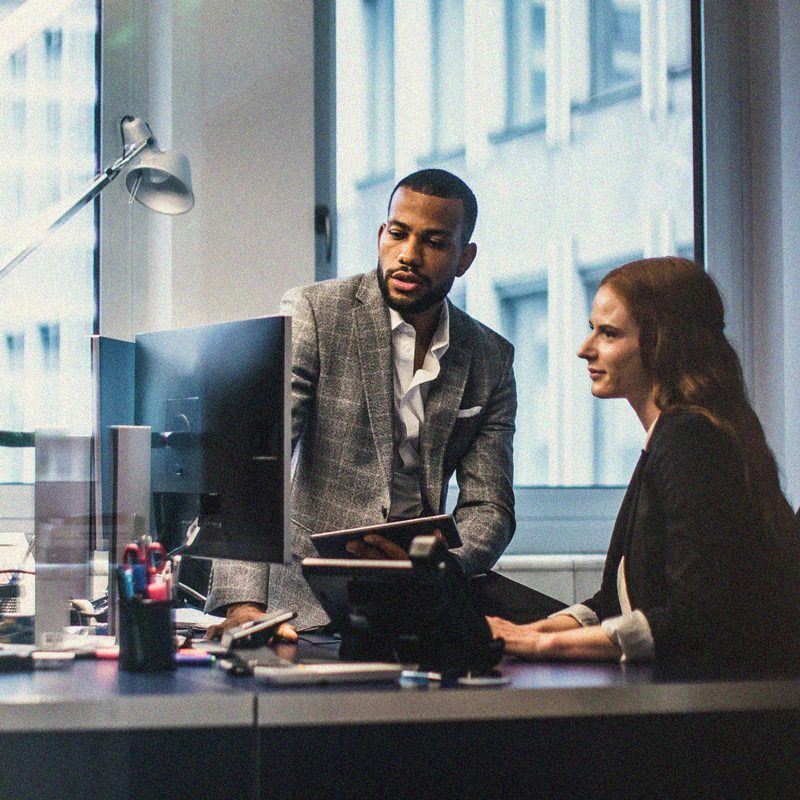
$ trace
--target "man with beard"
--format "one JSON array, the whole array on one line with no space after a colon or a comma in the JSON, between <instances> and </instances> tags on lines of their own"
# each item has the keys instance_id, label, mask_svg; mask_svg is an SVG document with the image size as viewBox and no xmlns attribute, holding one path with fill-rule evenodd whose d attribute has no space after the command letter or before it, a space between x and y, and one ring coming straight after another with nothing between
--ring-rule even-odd
<instances>
[{"instance_id":1,"label":"man with beard","mask_svg":"<svg viewBox=\"0 0 800 800\"><path fill-rule=\"evenodd\" d=\"M225 628L255 618L268 607L296 610L298 630L327 623L328 619L300 573L300 560L317 554L308 534L443 513L450 478L455 471L460 493L453 513L464 544L451 552L466 575L489 570L510 541L515 526L512 475L512 443L516 405L512 345L446 300L455 279L464 275L475 259L477 246L470 242L478 211L474 194L464 182L445 170L425 169L402 179L391 193L387 221L378 228L378 270L341 280L323 282L289 292L293 318L292 439L297 461L292 486L293 531L292 564L281 566L219 561L214 562L207 610L226 614ZM347 546L355 556L369 558L408 558L407 553L385 538L373 536ZM292 639L295 632L285 625L281 633Z\"/></svg>"}]
</instances>

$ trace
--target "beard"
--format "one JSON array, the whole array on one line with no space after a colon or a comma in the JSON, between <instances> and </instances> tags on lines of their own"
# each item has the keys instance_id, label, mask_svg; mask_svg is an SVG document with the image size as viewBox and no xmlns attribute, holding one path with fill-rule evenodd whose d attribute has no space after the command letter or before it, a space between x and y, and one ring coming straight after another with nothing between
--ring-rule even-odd
<instances>
[{"instance_id":1,"label":"beard","mask_svg":"<svg viewBox=\"0 0 800 800\"><path fill-rule=\"evenodd\" d=\"M426 293L416 299L394 298L390 295L385 276L379 261L377 268L377 274L378 282L382 295L387 306L402 314L404 313L413 315L421 313L435 306L445 299L453 285L455 277L453 274L450 280L436 286L432 285L429 279L420 275L416 275L426 289Z\"/></svg>"}]
</instances>

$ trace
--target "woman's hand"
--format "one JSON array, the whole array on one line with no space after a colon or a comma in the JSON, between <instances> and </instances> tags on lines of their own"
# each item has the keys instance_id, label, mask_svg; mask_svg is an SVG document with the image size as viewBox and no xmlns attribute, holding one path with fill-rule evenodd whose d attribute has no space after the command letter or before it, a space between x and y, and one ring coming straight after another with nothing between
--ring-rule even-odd
<instances>
[{"instance_id":1,"label":"woman's hand","mask_svg":"<svg viewBox=\"0 0 800 800\"><path fill-rule=\"evenodd\" d=\"M561 631L579 628L582 627L576 618L568 614L558 614L557 616L550 617L531 623L531 629L540 632L550 632Z\"/></svg>"},{"instance_id":2,"label":"woman's hand","mask_svg":"<svg viewBox=\"0 0 800 800\"><path fill-rule=\"evenodd\" d=\"M567 614L560 614L555 616L527 624L519 625L498 617L488 617L487 621L495 638L502 638L506 641L505 649L507 653L530 659L548 657L548 648L552 648L552 637L542 637L545 634L581 628L580 623L573 617Z\"/></svg>"},{"instance_id":3,"label":"woman's hand","mask_svg":"<svg viewBox=\"0 0 800 800\"><path fill-rule=\"evenodd\" d=\"M517 625L501 618L487 616L487 621L494 637L504 639L506 653L530 660L618 660L621 652L599 625L581 627L577 621L567 615L559 615L553 618L523 625ZM561 617L572 620L573 624L563 621Z\"/></svg>"},{"instance_id":4,"label":"woman's hand","mask_svg":"<svg viewBox=\"0 0 800 800\"><path fill-rule=\"evenodd\" d=\"M548 649L552 643L552 631L543 630L543 623L550 621L543 620L528 624L519 625L498 617L486 617L494 638L502 638L505 643L505 652L509 654L530 660L536 660L548 657Z\"/></svg>"}]
</instances>

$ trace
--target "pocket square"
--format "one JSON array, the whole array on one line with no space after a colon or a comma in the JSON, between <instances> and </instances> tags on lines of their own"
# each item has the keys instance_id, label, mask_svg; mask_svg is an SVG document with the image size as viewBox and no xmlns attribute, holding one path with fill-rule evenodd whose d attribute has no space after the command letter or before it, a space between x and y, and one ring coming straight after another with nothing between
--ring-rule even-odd
<instances>
[{"instance_id":1,"label":"pocket square","mask_svg":"<svg viewBox=\"0 0 800 800\"><path fill-rule=\"evenodd\" d=\"M459 409L457 413L457 419L461 419L468 418L472 417L476 415L482 410L482 406L476 406L471 408Z\"/></svg>"}]
</instances>

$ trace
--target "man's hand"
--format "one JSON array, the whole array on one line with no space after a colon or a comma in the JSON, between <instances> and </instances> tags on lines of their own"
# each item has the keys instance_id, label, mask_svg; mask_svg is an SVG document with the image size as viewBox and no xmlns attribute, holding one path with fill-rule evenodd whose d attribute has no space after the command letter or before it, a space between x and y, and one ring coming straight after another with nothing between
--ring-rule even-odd
<instances>
[{"instance_id":1,"label":"man's hand","mask_svg":"<svg viewBox=\"0 0 800 800\"><path fill-rule=\"evenodd\" d=\"M391 540L376 534L368 534L360 541L352 541L347 543L346 550L350 553L362 559L393 560L409 560L409 553ZM447 541L438 528L431 533L447 548Z\"/></svg>"},{"instance_id":2,"label":"man's hand","mask_svg":"<svg viewBox=\"0 0 800 800\"><path fill-rule=\"evenodd\" d=\"M346 548L348 552L362 559L395 560L409 560L409 554L398 545L386 538L376 534L368 534L360 541L352 541L347 543Z\"/></svg>"},{"instance_id":3,"label":"man's hand","mask_svg":"<svg viewBox=\"0 0 800 800\"><path fill-rule=\"evenodd\" d=\"M264 615L265 609L264 605L253 603L235 603L227 606L226 617L224 622L210 626L206 633L206 639L220 638L224 631L253 620L258 619ZM296 631L293 626L287 623L282 623L273 636L292 642L296 642L298 638Z\"/></svg>"}]
</instances>

